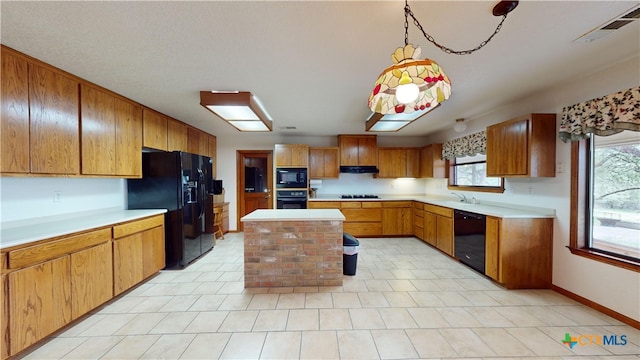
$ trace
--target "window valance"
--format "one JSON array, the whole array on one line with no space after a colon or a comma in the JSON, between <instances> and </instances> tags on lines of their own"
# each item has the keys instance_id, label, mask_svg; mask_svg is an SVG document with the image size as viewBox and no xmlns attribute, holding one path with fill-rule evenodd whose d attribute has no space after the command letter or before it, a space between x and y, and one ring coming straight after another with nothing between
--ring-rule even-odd
<instances>
[{"instance_id":1,"label":"window valance","mask_svg":"<svg viewBox=\"0 0 640 360\"><path fill-rule=\"evenodd\" d=\"M561 122L559 132L559 137L564 141L570 140L574 141L587 138L589 133L593 133L600 136L606 136L615 134L625 130L640 131L640 87L635 87L630 89L569 106L563 108Z\"/></svg>"},{"instance_id":2,"label":"window valance","mask_svg":"<svg viewBox=\"0 0 640 360\"><path fill-rule=\"evenodd\" d=\"M477 133L472 134L459 138L454 139L443 143L443 151L442 155L444 159L452 160L457 157L470 156L486 153L486 131L482 131Z\"/></svg>"}]
</instances>

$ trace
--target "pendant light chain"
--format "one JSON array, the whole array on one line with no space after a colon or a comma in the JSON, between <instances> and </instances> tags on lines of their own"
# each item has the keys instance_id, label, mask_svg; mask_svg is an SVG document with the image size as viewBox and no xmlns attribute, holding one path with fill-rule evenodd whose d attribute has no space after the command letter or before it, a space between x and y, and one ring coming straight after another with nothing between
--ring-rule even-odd
<instances>
[{"instance_id":1,"label":"pendant light chain","mask_svg":"<svg viewBox=\"0 0 640 360\"><path fill-rule=\"evenodd\" d=\"M501 21L496 28L492 35L488 37L485 41L481 42L478 46L472 49L466 50L457 51L440 44L430 35L426 33L426 32L414 15L411 9L408 4L408 0L405 0L405 5L404 9L405 15L405 47L408 43L408 15L412 18L415 25L423 34L426 39L441 50L448 54L463 55L467 55L472 53L480 49L490 42L495 35L499 32L503 24L507 17L507 14L502 15L503 17Z\"/></svg>"}]
</instances>

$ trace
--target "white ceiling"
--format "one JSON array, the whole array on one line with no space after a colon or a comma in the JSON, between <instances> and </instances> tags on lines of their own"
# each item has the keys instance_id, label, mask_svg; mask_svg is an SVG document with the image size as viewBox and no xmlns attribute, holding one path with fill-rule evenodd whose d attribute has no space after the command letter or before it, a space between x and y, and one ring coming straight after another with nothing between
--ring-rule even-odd
<instances>
[{"instance_id":1,"label":"white ceiling","mask_svg":"<svg viewBox=\"0 0 640 360\"><path fill-rule=\"evenodd\" d=\"M327 135L364 133L364 123L370 112L367 106L368 94L381 71L392 64L390 54L404 44L404 1L215 1L51 2L1 1L1 43L112 90L138 102L218 136L244 136L199 105L199 90L234 90L251 91L261 99L274 120L274 136ZM452 95L440 108L393 135L421 136L449 127L460 117L470 120L505 104L552 86L594 72L640 53L640 20L604 38L591 42L574 42L578 37L637 6L637 1L522 1L508 17L501 31L486 47L471 55L461 56L446 54L430 44L410 21L409 42L422 48L422 56L436 60L452 80ZM490 35L501 19L490 14L496 2L478 1L410 1L409 5L425 30L439 42L456 50L473 48ZM293 125L298 130L282 130Z\"/></svg>"}]
</instances>

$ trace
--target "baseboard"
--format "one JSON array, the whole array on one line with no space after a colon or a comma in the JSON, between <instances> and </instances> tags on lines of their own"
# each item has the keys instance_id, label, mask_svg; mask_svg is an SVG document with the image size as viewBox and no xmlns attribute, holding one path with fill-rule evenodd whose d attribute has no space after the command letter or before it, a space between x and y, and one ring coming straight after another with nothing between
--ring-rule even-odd
<instances>
[{"instance_id":1,"label":"baseboard","mask_svg":"<svg viewBox=\"0 0 640 360\"><path fill-rule=\"evenodd\" d=\"M607 315L628 325L640 330L640 321L638 321L592 301L574 293L562 288L552 284L551 289L580 303L594 309Z\"/></svg>"}]
</instances>

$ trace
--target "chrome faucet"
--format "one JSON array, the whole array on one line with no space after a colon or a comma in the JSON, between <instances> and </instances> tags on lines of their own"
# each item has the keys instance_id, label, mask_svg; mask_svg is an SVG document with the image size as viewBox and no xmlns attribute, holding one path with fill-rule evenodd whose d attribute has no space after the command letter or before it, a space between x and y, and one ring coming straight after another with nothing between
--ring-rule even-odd
<instances>
[{"instance_id":1,"label":"chrome faucet","mask_svg":"<svg viewBox=\"0 0 640 360\"><path fill-rule=\"evenodd\" d=\"M461 194L452 192L451 194L453 194L460 198L460 201L466 203L467 203L467 200L464 194Z\"/></svg>"}]
</instances>

